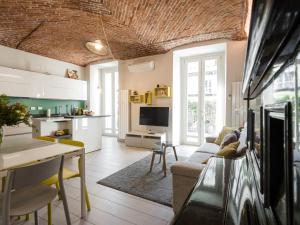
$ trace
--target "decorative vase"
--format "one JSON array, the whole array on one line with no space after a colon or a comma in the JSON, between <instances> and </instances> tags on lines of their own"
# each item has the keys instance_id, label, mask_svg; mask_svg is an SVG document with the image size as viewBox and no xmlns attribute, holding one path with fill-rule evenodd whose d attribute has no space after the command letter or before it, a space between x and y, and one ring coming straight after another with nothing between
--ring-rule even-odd
<instances>
[{"instance_id":1,"label":"decorative vase","mask_svg":"<svg viewBox=\"0 0 300 225\"><path fill-rule=\"evenodd\" d=\"M2 127L0 127L0 147L3 142L4 136L4 128Z\"/></svg>"}]
</instances>

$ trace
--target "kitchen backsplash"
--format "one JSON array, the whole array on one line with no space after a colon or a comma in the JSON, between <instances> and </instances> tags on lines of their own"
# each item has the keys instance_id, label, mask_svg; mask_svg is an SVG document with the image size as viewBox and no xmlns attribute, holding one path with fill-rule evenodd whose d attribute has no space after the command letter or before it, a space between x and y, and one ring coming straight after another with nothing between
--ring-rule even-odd
<instances>
[{"instance_id":1,"label":"kitchen backsplash","mask_svg":"<svg viewBox=\"0 0 300 225\"><path fill-rule=\"evenodd\" d=\"M51 114L63 114L70 113L71 111L71 106L76 107L84 108L85 106L85 101L75 100L65 100L45 99L39 99L27 98L13 97L9 97L10 103L12 104L18 102L27 106L30 111L30 114L35 115L46 115L46 113L47 109L51 109Z\"/></svg>"}]
</instances>

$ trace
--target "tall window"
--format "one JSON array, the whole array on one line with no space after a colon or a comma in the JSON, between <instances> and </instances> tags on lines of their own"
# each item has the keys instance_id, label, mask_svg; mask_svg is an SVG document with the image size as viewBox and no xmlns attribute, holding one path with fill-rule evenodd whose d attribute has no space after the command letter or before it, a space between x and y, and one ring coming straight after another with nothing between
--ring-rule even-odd
<instances>
[{"instance_id":1,"label":"tall window","mask_svg":"<svg viewBox=\"0 0 300 225\"><path fill-rule=\"evenodd\" d=\"M225 100L223 91L224 81L224 75L223 71L224 65L224 58L222 54L218 55L190 57L182 59L182 78L183 90L182 101L183 105L182 110L183 143L190 144L201 144L206 136L215 135L219 127L223 125L224 111L223 105ZM222 104L219 104L221 100Z\"/></svg>"},{"instance_id":2,"label":"tall window","mask_svg":"<svg viewBox=\"0 0 300 225\"><path fill-rule=\"evenodd\" d=\"M112 67L114 68L107 68L101 69L100 73L101 73L102 98L101 105L101 110L103 114L107 115L111 115L110 117L106 117L105 120L103 135L110 135L114 136L118 134L118 103L119 77L117 67Z\"/></svg>"}]
</instances>

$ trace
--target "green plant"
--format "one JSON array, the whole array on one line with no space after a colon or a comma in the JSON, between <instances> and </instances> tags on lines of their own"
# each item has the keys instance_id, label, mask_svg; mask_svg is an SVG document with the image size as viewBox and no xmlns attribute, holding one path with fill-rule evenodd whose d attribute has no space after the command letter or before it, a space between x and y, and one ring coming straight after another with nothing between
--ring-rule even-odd
<instances>
[{"instance_id":1,"label":"green plant","mask_svg":"<svg viewBox=\"0 0 300 225\"><path fill-rule=\"evenodd\" d=\"M12 126L17 125L21 123L31 126L30 119L30 115L27 109L27 106L23 105L19 103L11 104L10 106L9 102L9 98L5 95L3 94L1 95L0 96L0 127L5 126Z\"/></svg>"}]
</instances>

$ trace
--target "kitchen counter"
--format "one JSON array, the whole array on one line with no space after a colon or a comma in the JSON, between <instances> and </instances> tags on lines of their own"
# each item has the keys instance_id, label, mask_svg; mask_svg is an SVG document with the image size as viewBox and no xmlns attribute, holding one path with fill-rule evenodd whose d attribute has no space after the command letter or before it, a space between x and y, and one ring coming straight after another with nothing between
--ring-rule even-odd
<instances>
[{"instance_id":1,"label":"kitchen counter","mask_svg":"<svg viewBox=\"0 0 300 225\"><path fill-rule=\"evenodd\" d=\"M75 118L94 118L105 117L109 117L112 115L94 115L90 116L86 115L71 115L69 116L64 116L64 118L72 118L70 119Z\"/></svg>"},{"instance_id":2,"label":"kitchen counter","mask_svg":"<svg viewBox=\"0 0 300 225\"><path fill-rule=\"evenodd\" d=\"M48 117L36 118L32 119L34 125L32 131L33 137L38 136L53 136L56 130L61 130L68 129L70 134L71 139L84 142L86 152L92 152L90 151L100 150L102 147L102 141L103 119L111 115L100 115L88 116L84 115L80 116L70 116L64 115L66 116L56 117L58 116L47 118Z\"/></svg>"},{"instance_id":3,"label":"kitchen counter","mask_svg":"<svg viewBox=\"0 0 300 225\"><path fill-rule=\"evenodd\" d=\"M77 115L78 116L74 115L67 115L69 116L64 116L58 117L60 116L50 117L44 117L32 118L32 120L35 120L49 122L58 122L69 121L73 119L88 118L96 118L109 117L112 115L92 115L94 116L80 115L81 116Z\"/></svg>"}]
</instances>

